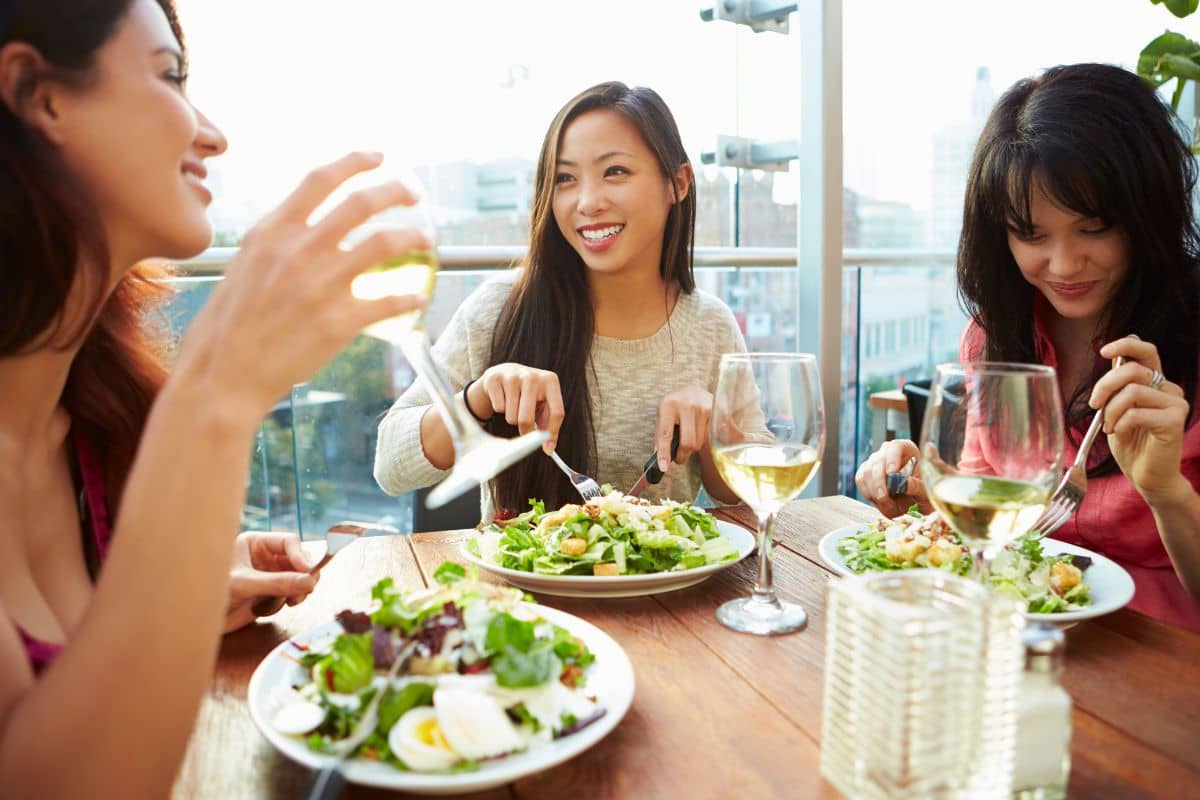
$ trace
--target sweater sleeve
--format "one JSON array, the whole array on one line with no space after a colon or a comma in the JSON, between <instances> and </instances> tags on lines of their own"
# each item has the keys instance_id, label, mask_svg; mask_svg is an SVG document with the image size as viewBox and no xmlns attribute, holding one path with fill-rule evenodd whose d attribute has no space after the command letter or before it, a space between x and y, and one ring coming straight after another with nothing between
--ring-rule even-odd
<instances>
[{"instance_id":1,"label":"sweater sleeve","mask_svg":"<svg viewBox=\"0 0 1200 800\"><path fill-rule=\"evenodd\" d=\"M374 468L374 478L386 493L395 496L434 484L448 474L448 470L438 470L426 457L421 441L421 419L432 406L432 400L423 380L418 378L393 405L380 422ZM432 349L434 361L441 367L451 388L458 392L471 380L481 375L488 365L491 338L500 308L511 287L511 274L505 274L482 285L465 300L455 312Z\"/></svg>"}]
</instances>

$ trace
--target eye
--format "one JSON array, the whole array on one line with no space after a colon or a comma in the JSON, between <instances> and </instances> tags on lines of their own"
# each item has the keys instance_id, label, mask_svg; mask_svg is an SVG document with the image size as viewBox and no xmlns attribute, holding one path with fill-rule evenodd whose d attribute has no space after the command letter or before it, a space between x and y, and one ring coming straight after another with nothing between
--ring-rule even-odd
<instances>
[{"instance_id":1,"label":"eye","mask_svg":"<svg viewBox=\"0 0 1200 800\"><path fill-rule=\"evenodd\" d=\"M182 89L186 85L188 78L188 74L184 72L172 70L164 73L163 78Z\"/></svg>"},{"instance_id":2,"label":"eye","mask_svg":"<svg viewBox=\"0 0 1200 800\"><path fill-rule=\"evenodd\" d=\"M1101 236L1112 230L1113 226L1100 220L1092 220L1088 222L1087 227L1078 229L1082 235L1096 237Z\"/></svg>"},{"instance_id":3,"label":"eye","mask_svg":"<svg viewBox=\"0 0 1200 800\"><path fill-rule=\"evenodd\" d=\"M1010 235L1022 243L1031 244L1036 244L1045 240L1045 235L1031 230L1024 230L1009 226L1008 231Z\"/></svg>"},{"instance_id":4,"label":"eye","mask_svg":"<svg viewBox=\"0 0 1200 800\"><path fill-rule=\"evenodd\" d=\"M574 177L568 173L559 173L555 175L554 181L555 185L561 185L574 180Z\"/></svg>"},{"instance_id":5,"label":"eye","mask_svg":"<svg viewBox=\"0 0 1200 800\"><path fill-rule=\"evenodd\" d=\"M630 174L629 170L622 166L616 165L611 165L605 169L604 175L607 177L621 176Z\"/></svg>"}]
</instances>

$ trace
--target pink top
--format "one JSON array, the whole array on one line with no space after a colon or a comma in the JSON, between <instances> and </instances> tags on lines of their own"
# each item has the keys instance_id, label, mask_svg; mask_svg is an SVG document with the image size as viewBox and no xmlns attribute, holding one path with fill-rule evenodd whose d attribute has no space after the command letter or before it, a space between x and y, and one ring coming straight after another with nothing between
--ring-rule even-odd
<instances>
[{"instance_id":1,"label":"pink top","mask_svg":"<svg viewBox=\"0 0 1200 800\"><path fill-rule=\"evenodd\" d=\"M101 466L95 453L82 435L73 430L72 438L82 483L83 499L87 513L86 517L90 522L90 533L93 537L99 562L104 563L111 537L111 528ZM29 660L35 674L42 672L60 652L62 645L35 639L17 625L17 630L25 646Z\"/></svg>"},{"instance_id":2,"label":"pink top","mask_svg":"<svg viewBox=\"0 0 1200 800\"><path fill-rule=\"evenodd\" d=\"M1119 472L1089 480L1084 500L1075 514L1053 534L1053 538L1100 552L1117 562L1129 572L1135 583L1135 594L1129 605L1132 609L1182 627L1200 632L1200 607L1192 600L1173 569L1149 507L1125 475ZM1192 424L1184 433L1181 464L1182 472L1194 489L1200 490L1200 424ZM972 320L964 331L959 350L960 361L979 360L985 339L982 329ZM1035 313L1035 351L1041 364L1057 367L1057 356L1039 314ZM1071 464L1079 448L1068 437L1064 442L1064 464Z\"/></svg>"}]
</instances>

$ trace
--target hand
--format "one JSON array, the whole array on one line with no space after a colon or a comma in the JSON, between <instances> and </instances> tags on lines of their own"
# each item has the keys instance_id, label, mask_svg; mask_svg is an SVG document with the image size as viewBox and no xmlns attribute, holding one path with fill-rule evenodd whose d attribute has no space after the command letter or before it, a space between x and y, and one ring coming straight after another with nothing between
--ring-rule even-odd
<instances>
[{"instance_id":1,"label":"hand","mask_svg":"<svg viewBox=\"0 0 1200 800\"><path fill-rule=\"evenodd\" d=\"M709 424L713 403L713 395L699 386L690 386L675 390L664 396L659 404L655 429L655 440L660 470L665 473L671 464L672 440L675 426L679 425L679 443L673 463L685 464L693 454L700 452L707 445L709 437Z\"/></svg>"},{"instance_id":2,"label":"hand","mask_svg":"<svg viewBox=\"0 0 1200 800\"><path fill-rule=\"evenodd\" d=\"M313 563L303 551L299 537L294 533L246 531L235 538L233 564L230 575L230 597L225 626L226 634L251 622L256 618L250 608L255 600L265 597L284 597L288 605L296 605L308 596L315 587L318 576L311 573Z\"/></svg>"},{"instance_id":3,"label":"hand","mask_svg":"<svg viewBox=\"0 0 1200 800\"><path fill-rule=\"evenodd\" d=\"M368 324L418 308L425 300L413 295L360 301L350 293L350 282L365 269L411 250L428 250L433 244L417 230L391 229L379 231L347 251L338 246L347 234L376 214L396 205L412 205L417 198L397 181L354 192L320 220L309 225L309 216L335 189L353 175L375 168L382 159L376 154L355 153L311 172L283 203L248 232L217 289L187 333L175 374L214 383L211 396L224 398L239 413L257 419L294 384L307 378Z\"/></svg>"},{"instance_id":4,"label":"hand","mask_svg":"<svg viewBox=\"0 0 1200 800\"><path fill-rule=\"evenodd\" d=\"M1096 409L1104 408L1104 429L1111 452L1120 468L1147 501L1152 504L1155 498L1165 496L1181 485L1182 440L1189 407L1181 387L1164 379L1157 388L1151 386L1156 373L1161 371L1161 361L1155 345L1133 337L1126 337L1106 344L1099 352L1103 358L1125 357L1127 363L1110 371L1097 381L1089 398L1089 405Z\"/></svg>"},{"instance_id":5,"label":"hand","mask_svg":"<svg viewBox=\"0 0 1200 800\"><path fill-rule=\"evenodd\" d=\"M855 482L862 496L874 504L885 516L894 517L904 514L915 503L923 514L933 510L920 475L919 449L913 441L904 439L886 442L861 465L855 475ZM906 494L893 497L887 492L887 474L897 472L907 463L916 457L912 475L908 477Z\"/></svg>"},{"instance_id":6,"label":"hand","mask_svg":"<svg viewBox=\"0 0 1200 800\"><path fill-rule=\"evenodd\" d=\"M553 372L537 369L514 363L502 363L491 367L471 385L467 392L467 401L478 418L487 419L497 413L503 413L507 423L516 427L522 435L538 429L549 432L549 438L542 448L547 452L554 451L564 416L564 406L558 376Z\"/></svg>"}]
</instances>

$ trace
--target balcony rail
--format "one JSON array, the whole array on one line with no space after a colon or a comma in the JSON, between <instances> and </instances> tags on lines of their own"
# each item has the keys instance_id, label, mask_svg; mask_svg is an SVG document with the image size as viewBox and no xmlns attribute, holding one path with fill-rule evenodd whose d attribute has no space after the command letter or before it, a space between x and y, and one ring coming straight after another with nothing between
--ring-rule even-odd
<instances>
[{"instance_id":1,"label":"balcony rail","mask_svg":"<svg viewBox=\"0 0 1200 800\"><path fill-rule=\"evenodd\" d=\"M694 252L694 265L699 268L755 267L760 268L795 268L797 264L797 249L786 247L695 247ZM524 245L504 246L456 246L438 247L440 268L446 270L473 271L505 268L520 261L526 250ZM843 265L847 267L874 266L905 267L954 266L955 252L950 250L873 249L845 249L843 253ZM237 247L214 247L191 259L174 262L183 274L198 277L220 275L237 252Z\"/></svg>"}]
</instances>

